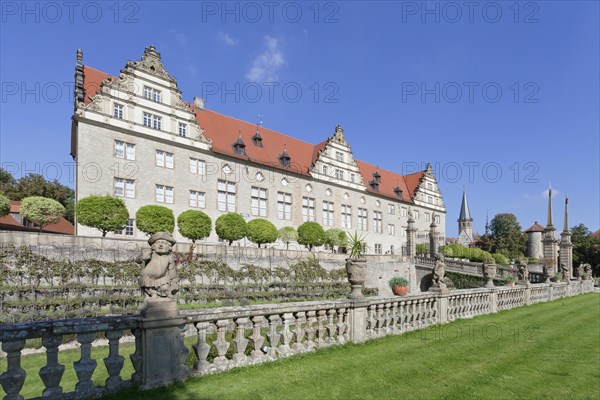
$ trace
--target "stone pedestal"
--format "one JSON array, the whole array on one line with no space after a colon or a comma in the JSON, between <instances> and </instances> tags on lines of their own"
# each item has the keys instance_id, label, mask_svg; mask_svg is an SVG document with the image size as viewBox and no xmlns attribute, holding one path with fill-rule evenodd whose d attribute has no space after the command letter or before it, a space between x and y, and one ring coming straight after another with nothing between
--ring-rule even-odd
<instances>
[{"instance_id":1,"label":"stone pedestal","mask_svg":"<svg viewBox=\"0 0 600 400\"><path fill-rule=\"evenodd\" d=\"M367 329L367 308L369 301L365 299L360 300L353 300L352 302L353 306L350 310L349 317L349 326L350 340L354 343L359 343L367 341L366 327Z\"/></svg>"},{"instance_id":2,"label":"stone pedestal","mask_svg":"<svg viewBox=\"0 0 600 400\"><path fill-rule=\"evenodd\" d=\"M156 318L170 318L178 316L177 301L173 298L151 297L146 297L140 309L140 313L143 318L147 318L151 319Z\"/></svg>"}]
</instances>

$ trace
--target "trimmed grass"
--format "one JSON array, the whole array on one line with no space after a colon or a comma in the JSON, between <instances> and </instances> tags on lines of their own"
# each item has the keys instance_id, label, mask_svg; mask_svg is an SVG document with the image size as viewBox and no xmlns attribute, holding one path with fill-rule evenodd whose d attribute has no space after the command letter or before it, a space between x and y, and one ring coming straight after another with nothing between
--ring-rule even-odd
<instances>
[{"instance_id":1,"label":"trimmed grass","mask_svg":"<svg viewBox=\"0 0 600 400\"><path fill-rule=\"evenodd\" d=\"M598 400L600 396L600 294L589 294L515 309L467 320L462 320L399 336L390 336L358 345L351 344L333 347L271 363L235 369L224 373L193 379L157 390L140 393L131 389L108 397L125 400L144 399L174 400L179 399L378 399L582 399ZM24 357L23 365L29 370L29 359L38 359L38 369L43 363L43 357ZM0 371L6 370L6 360L0 360ZM98 370L105 371L99 359Z\"/></svg>"}]
</instances>

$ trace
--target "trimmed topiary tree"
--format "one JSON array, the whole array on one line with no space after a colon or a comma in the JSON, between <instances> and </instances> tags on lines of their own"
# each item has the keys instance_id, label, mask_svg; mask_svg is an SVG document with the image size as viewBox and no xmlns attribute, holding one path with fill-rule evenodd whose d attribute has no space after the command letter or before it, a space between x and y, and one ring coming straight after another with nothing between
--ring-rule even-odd
<instances>
[{"instance_id":1,"label":"trimmed topiary tree","mask_svg":"<svg viewBox=\"0 0 600 400\"><path fill-rule=\"evenodd\" d=\"M278 236L281 241L286 244L286 249L289 249L289 244L292 242L297 242L298 240L298 234L295 228L288 226L281 228L278 232Z\"/></svg>"},{"instance_id":2,"label":"trimmed topiary tree","mask_svg":"<svg viewBox=\"0 0 600 400\"><path fill-rule=\"evenodd\" d=\"M10 212L10 206L11 204L9 198L2 193L0 193L0 217L7 216Z\"/></svg>"},{"instance_id":3,"label":"trimmed topiary tree","mask_svg":"<svg viewBox=\"0 0 600 400\"><path fill-rule=\"evenodd\" d=\"M278 232L276 227L269 221L261 218L252 220L247 223L247 238L252 242L257 244L260 249L261 244L272 243L276 241L278 237Z\"/></svg>"},{"instance_id":4,"label":"trimmed topiary tree","mask_svg":"<svg viewBox=\"0 0 600 400\"><path fill-rule=\"evenodd\" d=\"M334 250L334 246L338 246L338 249L347 247L348 243L347 234L343 229L337 228L331 228L326 231L327 239L326 243L332 247L332 253Z\"/></svg>"},{"instance_id":5,"label":"trimmed topiary tree","mask_svg":"<svg viewBox=\"0 0 600 400\"><path fill-rule=\"evenodd\" d=\"M52 199L36 196L24 198L21 202L20 211L21 216L29 220L39 226L40 233L42 231L43 227L58 222L65 212L65 208L58 202Z\"/></svg>"},{"instance_id":6,"label":"trimmed topiary tree","mask_svg":"<svg viewBox=\"0 0 600 400\"><path fill-rule=\"evenodd\" d=\"M129 214L124 201L120 198L108 195L91 195L78 201L75 209L77 222L85 226L96 228L102 232L102 237L105 237L108 232L122 230L127 223L129 218Z\"/></svg>"},{"instance_id":7,"label":"trimmed topiary tree","mask_svg":"<svg viewBox=\"0 0 600 400\"><path fill-rule=\"evenodd\" d=\"M243 239L247 233L247 226L246 222L242 216L236 213L228 213L218 217L215 224L215 230L220 239L228 241L230 246L235 240Z\"/></svg>"},{"instance_id":8,"label":"trimmed topiary tree","mask_svg":"<svg viewBox=\"0 0 600 400\"><path fill-rule=\"evenodd\" d=\"M327 237L324 230L318 223L309 221L302 224L298 227L298 243L306 246L310 251L315 246L321 246L326 243Z\"/></svg>"},{"instance_id":9,"label":"trimmed topiary tree","mask_svg":"<svg viewBox=\"0 0 600 400\"><path fill-rule=\"evenodd\" d=\"M196 241L207 237L210 235L212 227L212 220L206 213L196 210L187 210L178 215L177 221L178 229L181 235L191 240L194 245Z\"/></svg>"},{"instance_id":10,"label":"trimmed topiary tree","mask_svg":"<svg viewBox=\"0 0 600 400\"><path fill-rule=\"evenodd\" d=\"M140 208L136 213L136 218L135 222L138 229L150 236L158 232L164 232L173 233L175 222L173 211L167 207L155 205L147 205Z\"/></svg>"}]
</instances>

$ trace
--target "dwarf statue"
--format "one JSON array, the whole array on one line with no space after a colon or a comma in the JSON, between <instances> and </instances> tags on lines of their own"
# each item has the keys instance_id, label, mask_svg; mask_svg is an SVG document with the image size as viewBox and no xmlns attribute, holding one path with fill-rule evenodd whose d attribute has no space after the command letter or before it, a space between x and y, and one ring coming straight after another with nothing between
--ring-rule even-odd
<instances>
[{"instance_id":1,"label":"dwarf statue","mask_svg":"<svg viewBox=\"0 0 600 400\"><path fill-rule=\"evenodd\" d=\"M146 297L155 298L174 298L174 295L179 291L178 282L178 278L175 261L171 253L175 241L171 234L163 232L159 232L151 236L148 241L152 248L143 250L141 258L145 265L140 274L139 280L139 284Z\"/></svg>"}]
</instances>

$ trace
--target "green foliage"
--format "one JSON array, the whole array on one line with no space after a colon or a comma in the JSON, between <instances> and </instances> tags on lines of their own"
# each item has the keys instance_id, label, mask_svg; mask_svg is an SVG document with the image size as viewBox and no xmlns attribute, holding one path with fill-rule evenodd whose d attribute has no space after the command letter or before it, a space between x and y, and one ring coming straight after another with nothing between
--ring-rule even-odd
<instances>
[{"instance_id":1,"label":"green foliage","mask_svg":"<svg viewBox=\"0 0 600 400\"><path fill-rule=\"evenodd\" d=\"M491 254L491 255L496 264L501 265L509 265L509 263L506 257L502 254L498 253Z\"/></svg>"},{"instance_id":2,"label":"green foliage","mask_svg":"<svg viewBox=\"0 0 600 400\"><path fill-rule=\"evenodd\" d=\"M527 239L526 234L522 233L521 227L515 215L508 213L498 214L490 222L491 232L489 246L486 250L492 253L503 253L507 255L512 259L517 259L523 255L525 251Z\"/></svg>"},{"instance_id":3,"label":"green foliage","mask_svg":"<svg viewBox=\"0 0 600 400\"><path fill-rule=\"evenodd\" d=\"M236 213L228 213L218 217L215 224L216 232L220 239L228 241L230 246L235 240L243 239L247 234L247 226L246 222L242 216Z\"/></svg>"},{"instance_id":4,"label":"green foliage","mask_svg":"<svg viewBox=\"0 0 600 400\"><path fill-rule=\"evenodd\" d=\"M20 214L27 219L39 226L40 231L46 226L58 222L65 212L65 208L58 202L52 199L36 196L35 196L25 198L21 201Z\"/></svg>"},{"instance_id":5,"label":"green foliage","mask_svg":"<svg viewBox=\"0 0 600 400\"><path fill-rule=\"evenodd\" d=\"M7 196L6 196L2 193L0 193L0 217L2 217L9 214L10 212L10 201Z\"/></svg>"},{"instance_id":6,"label":"green foliage","mask_svg":"<svg viewBox=\"0 0 600 400\"><path fill-rule=\"evenodd\" d=\"M326 243L327 237L324 230L317 222L305 222L298 227L298 243L306 246L311 251L313 247L321 246Z\"/></svg>"},{"instance_id":7,"label":"green foliage","mask_svg":"<svg viewBox=\"0 0 600 400\"><path fill-rule=\"evenodd\" d=\"M332 247L332 252L334 246L338 246L338 248L344 248L348 246L348 239L345 231L339 228L332 228L328 230L327 229L326 234L327 238L326 243Z\"/></svg>"},{"instance_id":8,"label":"green foliage","mask_svg":"<svg viewBox=\"0 0 600 400\"><path fill-rule=\"evenodd\" d=\"M138 229L149 235L159 232L164 232L173 233L175 222L173 211L167 207L155 205L147 205L137 209L135 222Z\"/></svg>"},{"instance_id":9,"label":"green foliage","mask_svg":"<svg viewBox=\"0 0 600 400\"><path fill-rule=\"evenodd\" d=\"M552 278L550 279L555 282L559 282L561 281L563 277L562 274L558 273L554 274Z\"/></svg>"},{"instance_id":10,"label":"green foliage","mask_svg":"<svg viewBox=\"0 0 600 400\"><path fill-rule=\"evenodd\" d=\"M258 244L259 248L261 247L261 244L272 243L276 241L278 237L278 232L276 227L270 221L263 219L255 219L248 222L247 227L247 238L252 242Z\"/></svg>"},{"instance_id":11,"label":"green foliage","mask_svg":"<svg viewBox=\"0 0 600 400\"><path fill-rule=\"evenodd\" d=\"M90 227L96 228L102 232L104 238L108 232L121 230L127 223L129 218L129 214L125 204L122 199L108 195L91 195L78 201L76 208L77 221L81 224Z\"/></svg>"},{"instance_id":12,"label":"green foliage","mask_svg":"<svg viewBox=\"0 0 600 400\"><path fill-rule=\"evenodd\" d=\"M581 264L587 263L591 265L595 274L600 276L600 241L594 238L594 237L588 228L582 223L571 228L571 239L573 246L573 265L576 269Z\"/></svg>"},{"instance_id":13,"label":"green foliage","mask_svg":"<svg viewBox=\"0 0 600 400\"><path fill-rule=\"evenodd\" d=\"M365 239L366 235L359 235L357 231L355 231L354 234L348 234L348 240L350 252L350 258L355 260L363 258L366 247Z\"/></svg>"},{"instance_id":14,"label":"green foliage","mask_svg":"<svg viewBox=\"0 0 600 400\"><path fill-rule=\"evenodd\" d=\"M490 262L497 259L503 261L503 262L499 264L507 264L504 257L501 255L493 255L488 252L478 248L468 248L455 243L442 246L441 251L446 255L450 257L458 258L463 259L467 259L473 262Z\"/></svg>"},{"instance_id":15,"label":"green foliage","mask_svg":"<svg viewBox=\"0 0 600 400\"><path fill-rule=\"evenodd\" d=\"M516 282L518 277L513 274L505 274L502 280L506 283L509 283Z\"/></svg>"},{"instance_id":16,"label":"green foliage","mask_svg":"<svg viewBox=\"0 0 600 400\"><path fill-rule=\"evenodd\" d=\"M421 244L416 244L415 249L417 255L424 255L429 253L429 244L427 243L419 243Z\"/></svg>"},{"instance_id":17,"label":"green foliage","mask_svg":"<svg viewBox=\"0 0 600 400\"><path fill-rule=\"evenodd\" d=\"M178 215L177 221L178 229L181 235L189 239L194 243L198 240L208 237L210 235L212 227L212 221L210 217L202 211L194 210L187 210Z\"/></svg>"},{"instance_id":18,"label":"green foliage","mask_svg":"<svg viewBox=\"0 0 600 400\"><path fill-rule=\"evenodd\" d=\"M293 242L297 242L298 240L298 234L295 228L288 226L281 228L278 232L278 236L281 241L286 244L286 248L289 248L289 244Z\"/></svg>"},{"instance_id":19,"label":"green foliage","mask_svg":"<svg viewBox=\"0 0 600 400\"><path fill-rule=\"evenodd\" d=\"M399 277L394 277L389 280L388 283L391 288L399 286L401 287L405 287L408 286L409 283L407 279Z\"/></svg>"}]
</instances>

